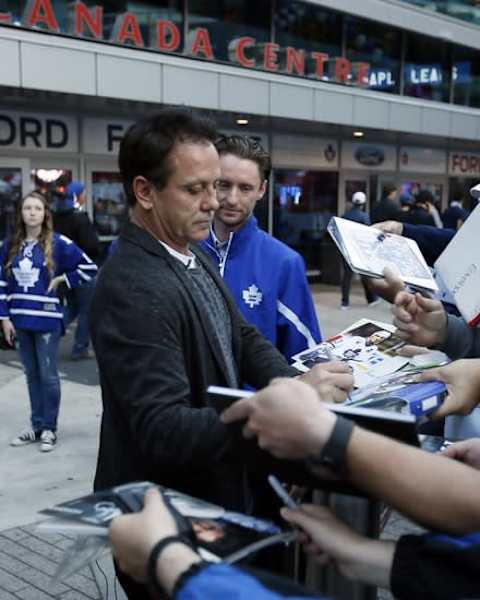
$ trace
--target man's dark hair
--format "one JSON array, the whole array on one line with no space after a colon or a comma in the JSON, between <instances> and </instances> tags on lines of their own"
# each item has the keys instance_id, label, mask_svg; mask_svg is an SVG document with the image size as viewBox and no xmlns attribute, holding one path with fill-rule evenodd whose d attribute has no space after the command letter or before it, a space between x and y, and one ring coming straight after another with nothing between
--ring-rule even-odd
<instances>
[{"instance_id":1,"label":"man's dark hair","mask_svg":"<svg viewBox=\"0 0 480 600\"><path fill-rule=\"evenodd\" d=\"M415 203L422 204L427 204L429 203L434 204L434 199L433 195L430 191L426 189L421 189L423 190L420 190L415 198Z\"/></svg>"},{"instance_id":2,"label":"man's dark hair","mask_svg":"<svg viewBox=\"0 0 480 600\"><path fill-rule=\"evenodd\" d=\"M176 142L214 143L217 136L216 126L213 120L190 109L182 108L172 108L163 110L151 116L139 120L129 128L121 142L118 162L124 188L129 205L133 206L136 201L133 191L133 180L138 176L143 176L154 184L158 190L164 189L172 170L169 156Z\"/></svg>"},{"instance_id":3,"label":"man's dark hair","mask_svg":"<svg viewBox=\"0 0 480 600\"><path fill-rule=\"evenodd\" d=\"M271 168L270 156L256 139L247 136L233 135L221 135L215 143L216 148L220 156L227 154L231 154L240 158L250 160L256 163L258 167L261 180L267 179Z\"/></svg>"},{"instance_id":4,"label":"man's dark hair","mask_svg":"<svg viewBox=\"0 0 480 600\"><path fill-rule=\"evenodd\" d=\"M397 186L393 184L389 183L387 183L384 185L383 192L383 198L387 198L391 193L397 191Z\"/></svg>"}]
</instances>

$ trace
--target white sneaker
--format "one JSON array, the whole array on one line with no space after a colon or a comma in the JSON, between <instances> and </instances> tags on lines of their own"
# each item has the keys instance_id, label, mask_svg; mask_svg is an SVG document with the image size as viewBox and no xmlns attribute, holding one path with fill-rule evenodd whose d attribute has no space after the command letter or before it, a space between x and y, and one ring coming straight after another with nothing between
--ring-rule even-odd
<instances>
[{"instance_id":1,"label":"white sneaker","mask_svg":"<svg viewBox=\"0 0 480 600\"><path fill-rule=\"evenodd\" d=\"M40 440L40 451L44 452L48 452L54 450L57 442L57 436L53 431L49 430L45 430L41 433Z\"/></svg>"},{"instance_id":2,"label":"white sneaker","mask_svg":"<svg viewBox=\"0 0 480 600\"><path fill-rule=\"evenodd\" d=\"M40 440L40 431L35 432L32 428L26 428L15 437L10 443L11 446L18 447L37 442Z\"/></svg>"}]
</instances>

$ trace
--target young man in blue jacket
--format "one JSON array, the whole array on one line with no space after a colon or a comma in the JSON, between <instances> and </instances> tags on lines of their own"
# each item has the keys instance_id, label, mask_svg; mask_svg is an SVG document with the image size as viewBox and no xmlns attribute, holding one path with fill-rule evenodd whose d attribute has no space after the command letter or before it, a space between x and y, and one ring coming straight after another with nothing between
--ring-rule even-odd
<instances>
[{"instance_id":1,"label":"young man in blue jacket","mask_svg":"<svg viewBox=\"0 0 480 600\"><path fill-rule=\"evenodd\" d=\"M217 197L219 204L209 236L201 245L214 261L246 320L257 327L261 333L277 347L288 361L293 355L322 341L314 306L305 273L305 267L302 257L286 245L260 229L253 214L257 202L264 196L267 185L267 175L270 168L270 157L256 140L245 136L221 136L215 145L220 156L221 176L217 186Z\"/></svg>"}]
</instances>

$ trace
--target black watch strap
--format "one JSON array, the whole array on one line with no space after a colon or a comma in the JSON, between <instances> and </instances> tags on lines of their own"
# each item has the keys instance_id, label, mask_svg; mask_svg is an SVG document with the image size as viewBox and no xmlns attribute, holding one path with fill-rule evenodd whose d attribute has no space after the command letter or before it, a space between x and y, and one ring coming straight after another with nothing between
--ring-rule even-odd
<instances>
[{"instance_id":1,"label":"black watch strap","mask_svg":"<svg viewBox=\"0 0 480 600\"><path fill-rule=\"evenodd\" d=\"M152 589L159 594L163 595L165 593L157 578L156 569L158 557L167 546L173 543L180 543L192 547L192 542L179 534L165 537L157 542L152 549L149 556L147 566L147 580Z\"/></svg>"},{"instance_id":2,"label":"black watch strap","mask_svg":"<svg viewBox=\"0 0 480 600\"><path fill-rule=\"evenodd\" d=\"M337 415L336 421L334 427L330 436L320 453L316 455L312 455L307 458L307 466L314 469L320 467L326 467L333 472L339 475L344 474L346 469L345 461L347 448L354 426L354 422L341 416Z\"/></svg>"}]
</instances>

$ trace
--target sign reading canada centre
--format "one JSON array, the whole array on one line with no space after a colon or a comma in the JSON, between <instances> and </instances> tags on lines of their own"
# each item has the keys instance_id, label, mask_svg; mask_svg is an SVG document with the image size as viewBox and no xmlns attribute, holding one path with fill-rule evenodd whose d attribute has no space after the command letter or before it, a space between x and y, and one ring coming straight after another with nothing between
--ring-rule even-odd
<instances>
[{"instance_id":1,"label":"sign reading canada centre","mask_svg":"<svg viewBox=\"0 0 480 600\"><path fill-rule=\"evenodd\" d=\"M18 7L18 2L2 2L3 7L12 5L10 12L0 12L0 25L8 25L107 42L138 48L170 53L178 52L183 48L182 55L214 61L220 60L215 54L210 31L204 27L198 27L190 30L187 39L183 40L183 27L172 20L160 19L146 25L142 20L145 13L127 12L109 13L107 18L101 5L88 6L80 0L73 2L53 2L49 0L31 0L25 2L22 14L16 15L13 7ZM228 39L228 61L242 67L305 77L312 79L365 87L369 86L371 74L369 62L353 62L341 56L332 56L324 52L310 51L290 46L283 47L271 41L258 41L255 37L241 36Z\"/></svg>"}]
</instances>

